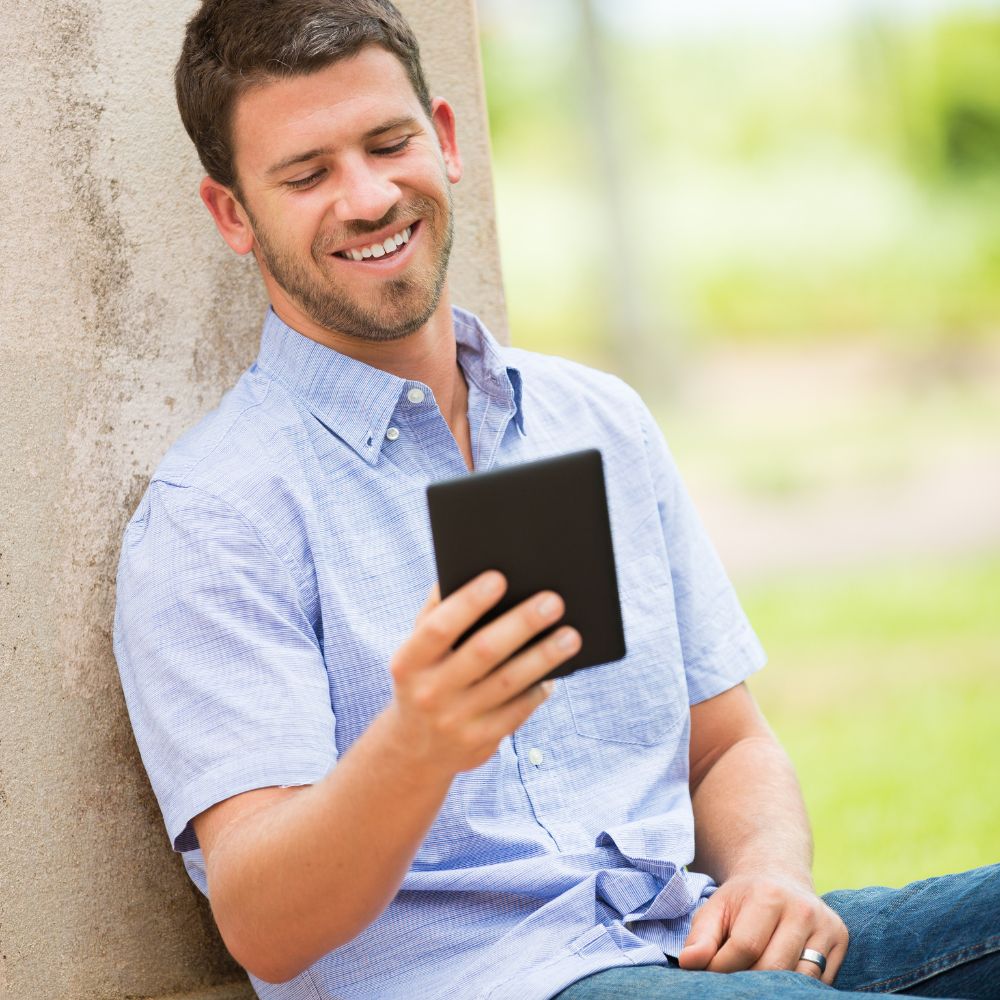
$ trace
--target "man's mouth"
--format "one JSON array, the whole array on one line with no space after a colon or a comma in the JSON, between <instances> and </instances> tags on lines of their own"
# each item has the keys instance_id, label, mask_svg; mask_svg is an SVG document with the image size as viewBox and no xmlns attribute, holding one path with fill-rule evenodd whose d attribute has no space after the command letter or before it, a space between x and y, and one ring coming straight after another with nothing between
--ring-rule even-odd
<instances>
[{"instance_id":1,"label":"man's mouth","mask_svg":"<svg viewBox=\"0 0 1000 1000\"><path fill-rule=\"evenodd\" d=\"M390 257L399 252L409 241L419 221L386 238L382 241L335 252L333 255L347 260L360 261L368 259L377 259Z\"/></svg>"}]
</instances>

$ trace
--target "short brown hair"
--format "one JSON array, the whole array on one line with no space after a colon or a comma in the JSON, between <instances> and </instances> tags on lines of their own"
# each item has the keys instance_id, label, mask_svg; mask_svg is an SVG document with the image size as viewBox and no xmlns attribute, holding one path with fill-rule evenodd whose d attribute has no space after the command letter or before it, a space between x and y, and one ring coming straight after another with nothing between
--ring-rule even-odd
<instances>
[{"instance_id":1,"label":"short brown hair","mask_svg":"<svg viewBox=\"0 0 1000 1000\"><path fill-rule=\"evenodd\" d=\"M238 190L232 143L232 119L237 98L252 87L274 80L311 73L355 54L368 45L379 45L399 58L423 108L430 116L431 102L420 59L418 43L409 25L390 0L203 0L200 9L188 22L182 51L175 70L175 87L180 116L208 175L225 186Z\"/></svg>"}]
</instances>

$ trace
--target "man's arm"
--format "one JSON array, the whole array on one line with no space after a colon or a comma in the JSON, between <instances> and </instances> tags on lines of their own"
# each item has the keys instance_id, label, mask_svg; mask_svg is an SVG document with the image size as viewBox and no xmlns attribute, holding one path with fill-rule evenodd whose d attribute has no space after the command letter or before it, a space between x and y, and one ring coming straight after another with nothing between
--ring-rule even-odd
<instances>
[{"instance_id":1,"label":"man's arm","mask_svg":"<svg viewBox=\"0 0 1000 1000\"><path fill-rule=\"evenodd\" d=\"M743 684L691 708L690 783L695 824L696 857L691 867L711 875L720 887L695 916L690 936L679 959L683 968L721 972L755 969L792 969L832 982L846 952L848 934L841 919L815 895L811 876L812 840L805 809L793 767ZM806 946L827 955L827 971L820 977L819 966L798 960Z\"/></svg>"},{"instance_id":2,"label":"man's arm","mask_svg":"<svg viewBox=\"0 0 1000 1000\"><path fill-rule=\"evenodd\" d=\"M486 573L442 602L432 595L412 634L393 659L394 699L321 782L298 789L265 788L227 799L196 817L193 824L205 857L213 914L229 950L254 975L268 982L288 981L329 951L353 939L389 904L442 804L455 774L486 762L503 737L517 729L547 696L548 688L537 682L579 649L579 634L567 626L515 656L511 655L563 614L563 602L553 593L538 594L478 631L454 652L451 645L501 598L505 584L499 573Z\"/></svg>"}]
</instances>

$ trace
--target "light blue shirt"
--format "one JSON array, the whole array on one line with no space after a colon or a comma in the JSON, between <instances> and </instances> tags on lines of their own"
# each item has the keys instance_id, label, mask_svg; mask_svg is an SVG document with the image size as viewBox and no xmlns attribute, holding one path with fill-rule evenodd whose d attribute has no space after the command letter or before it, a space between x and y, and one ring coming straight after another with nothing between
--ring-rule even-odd
<instances>
[{"instance_id":1,"label":"light blue shirt","mask_svg":"<svg viewBox=\"0 0 1000 1000\"><path fill-rule=\"evenodd\" d=\"M551 697L482 767L459 775L391 906L361 934L283 986L253 981L259 997L279 1000L438 997L543 1000L585 975L617 965L663 963L681 948L695 910L715 887L707 876L686 871L695 851L688 781L689 706L736 686L765 658L693 509L655 422L634 392L617 379L568 361L499 346L474 316L454 310L458 356L469 387L469 420L475 468L486 470L596 446L603 454L628 656L559 680ZM214 803L253 788L317 782L391 700L390 657L407 636L436 577L425 497L427 483L467 473L461 454L429 388L349 359L293 331L269 312L258 359L214 411L170 449L127 528L119 567L115 649L132 724L172 842L200 890L207 891L204 864L190 821Z\"/></svg>"}]
</instances>

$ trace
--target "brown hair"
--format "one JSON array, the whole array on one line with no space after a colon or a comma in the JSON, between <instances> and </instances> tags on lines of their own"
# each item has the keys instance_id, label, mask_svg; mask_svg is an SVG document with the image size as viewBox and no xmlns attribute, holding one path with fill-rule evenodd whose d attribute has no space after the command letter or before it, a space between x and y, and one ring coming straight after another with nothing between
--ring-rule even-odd
<instances>
[{"instance_id":1,"label":"brown hair","mask_svg":"<svg viewBox=\"0 0 1000 1000\"><path fill-rule=\"evenodd\" d=\"M430 115L431 101L420 61L418 42L404 18L389 0L202 0L202 6L188 22L182 51L175 70L176 96L181 118L208 175L221 184L238 191L233 152L231 127L236 100L247 90L268 81L315 72L370 45L379 45L399 58L423 108Z\"/></svg>"}]
</instances>

